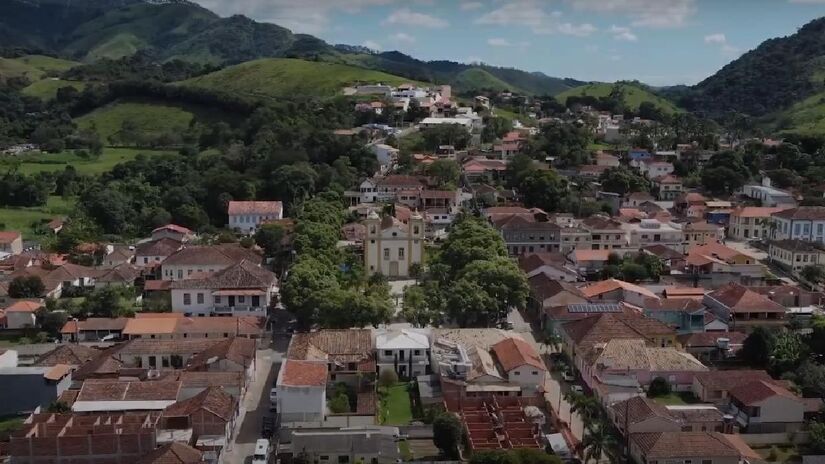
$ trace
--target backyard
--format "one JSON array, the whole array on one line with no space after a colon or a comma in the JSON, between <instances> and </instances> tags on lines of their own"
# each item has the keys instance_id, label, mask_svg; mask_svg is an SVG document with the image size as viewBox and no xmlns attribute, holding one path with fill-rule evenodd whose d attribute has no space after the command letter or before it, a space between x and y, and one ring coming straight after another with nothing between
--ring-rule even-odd
<instances>
[{"instance_id":1,"label":"backyard","mask_svg":"<svg viewBox=\"0 0 825 464\"><path fill-rule=\"evenodd\" d=\"M71 211L73 207L73 200L54 195L49 197L47 204L43 206L22 208L0 208L0 229L20 231L23 235L23 239L31 239L36 233L35 226L42 222L46 222L56 217L68 215Z\"/></svg>"},{"instance_id":2,"label":"backyard","mask_svg":"<svg viewBox=\"0 0 825 464\"><path fill-rule=\"evenodd\" d=\"M653 398L657 402L664 405L669 405L673 406L684 405L692 404L698 402L696 398L689 392L671 392L671 393Z\"/></svg>"},{"instance_id":3,"label":"backyard","mask_svg":"<svg viewBox=\"0 0 825 464\"><path fill-rule=\"evenodd\" d=\"M379 388L380 404L380 409L379 413L381 423L387 425L404 425L408 424L413 420L412 407L410 397L410 384L405 382L401 382L386 388L383 387Z\"/></svg>"}]
</instances>

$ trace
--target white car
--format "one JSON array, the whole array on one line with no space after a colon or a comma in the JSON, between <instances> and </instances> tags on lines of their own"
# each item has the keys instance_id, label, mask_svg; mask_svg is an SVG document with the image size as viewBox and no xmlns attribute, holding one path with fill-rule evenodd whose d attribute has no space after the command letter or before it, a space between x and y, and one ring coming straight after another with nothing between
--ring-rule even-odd
<instances>
[{"instance_id":1,"label":"white car","mask_svg":"<svg viewBox=\"0 0 825 464\"><path fill-rule=\"evenodd\" d=\"M566 370L562 372L562 377L565 381L569 382L573 382L575 379L575 378L571 372L567 370Z\"/></svg>"},{"instance_id":2,"label":"white car","mask_svg":"<svg viewBox=\"0 0 825 464\"><path fill-rule=\"evenodd\" d=\"M271 443L266 439L258 439L255 445L255 449L254 453L252 457L251 464L268 464L270 451L269 447Z\"/></svg>"}]
</instances>

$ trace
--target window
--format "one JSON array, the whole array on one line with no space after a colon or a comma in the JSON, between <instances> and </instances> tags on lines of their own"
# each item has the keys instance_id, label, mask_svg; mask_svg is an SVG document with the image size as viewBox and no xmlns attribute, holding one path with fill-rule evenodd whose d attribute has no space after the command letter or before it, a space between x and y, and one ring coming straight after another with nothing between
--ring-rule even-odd
<instances>
[{"instance_id":1,"label":"window","mask_svg":"<svg viewBox=\"0 0 825 464\"><path fill-rule=\"evenodd\" d=\"M197 293L196 298L197 304L204 304L204 294L202 293Z\"/></svg>"},{"instance_id":2,"label":"window","mask_svg":"<svg viewBox=\"0 0 825 464\"><path fill-rule=\"evenodd\" d=\"M149 367L153 368L157 367L157 361L155 356L150 356L149 355L148 360Z\"/></svg>"},{"instance_id":3,"label":"window","mask_svg":"<svg viewBox=\"0 0 825 464\"><path fill-rule=\"evenodd\" d=\"M692 429L693 428L689 425L685 425L687 426L682 426L681 429L682 432L690 432Z\"/></svg>"},{"instance_id":4,"label":"window","mask_svg":"<svg viewBox=\"0 0 825 464\"><path fill-rule=\"evenodd\" d=\"M400 260L404 260L405 258L405 249L403 248L399 248L398 251L398 259Z\"/></svg>"},{"instance_id":5,"label":"window","mask_svg":"<svg viewBox=\"0 0 825 464\"><path fill-rule=\"evenodd\" d=\"M710 459L703 459L702 462L702 464L712 464L712 460Z\"/></svg>"},{"instance_id":6,"label":"window","mask_svg":"<svg viewBox=\"0 0 825 464\"><path fill-rule=\"evenodd\" d=\"M184 293L183 296L183 304L186 305L191 305L191 294L187 293Z\"/></svg>"},{"instance_id":7,"label":"window","mask_svg":"<svg viewBox=\"0 0 825 464\"><path fill-rule=\"evenodd\" d=\"M258 307L259 305L260 307L260 296L256 295L251 297L252 301L252 306Z\"/></svg>"},{"instance_id":8,"label":"window","mask_svg":"<svg viewBox=\"0 0 825 464\"><path fill-rule=\"evenodd\" d=\"M390 350L385 350L384 352L385 356L390 356L392 355L392 351Z\"/></svg>"},{"instance_id":9,"label":"window","mask_svg":"<svg viewBox=\"0 0 825 464\"><path fill-rule=\"evenodd\" d=\"M518 376L521 374L517 371L514 371L513 374L514 376Z\"/></svg>"},{"instance_id":10,"label":"window","mask_svg":"<svg viewBox=\"0 0 825 464\"><path fill-rule=\"evenodd\" d=\"M187 272L187 276L192 274L193 270L192 269L188 269Z\"/></svg>"},{"instance_id":11,"label":"window","mask_svg":"<svg viewBox=\"0 0 825 464\"><path fill-rule=\"evenodd\" d=\"M162 357L161 359L162 363L162 367L168 368L169 366L170 368L170 360L166 357Z\"/></svg>"},{"instance_id":12,"label":"window","mask_svg":"<svg viewBox=\"0 0 825 464\"><path fill-rule=\"evenodd\" d=\"M221 302L221 296L214 296L214 303L216 304L220 304Z\"/></svg>"},{"instance_id":13,"label":"window","mask_svg":"<svg viewBox=\"0 0 825 464\"><path fill-rule=\"evenodd\" d=\"M180 279L184 278L183 277L183 270L181 269L179 269L177 273L177 277Z\"/></svg>"},{"instance_id":14,"label":"window","mask_svg":"<svg viewBox=\"0 0 825 464\"><path fill-rule=\"evenodd\" d=\"M418 356L419 354L420 356L420 350L414 350L414 355Z\"/></svg>"},{"instance_id":15,"label":"window","mask_svg":"<svg viewBox=\"0 0 825 464\"><path fill-rule=\"evenodd\" d=\"M390 259L390 249L388 248L384 248L383 253L385 261L386 260Z\"/></svg>"},{"instance_id":16,"label":"window","mask_svg":"<svg viewBox=\"0 0 825 464\"><path fill-rule=\"evenodd\" d=\"M146 264L148 263L148 257L144 257L143 259L143 263Z\"/></svg>"},{"instance_id":17,"label":"window","mask_svg":"<svg viewBox=\"0 0 825 464\"><path fill-rule=\"evenodd\" d=\"M241 296L243 295L239 296L238 297L238 302L241 303L245 303L245 296Z\"/></svg>"},{"instance_id":18,"label":"window","mask_svg":"<svg viewBox=\"0 0 825 464\"><path fill-rule=\"evenodd\" d=\"M349 456L347 455L339 455L338 458L338 463L341 464L345 464L349 463Z\"/></svg>"},{"instance_id":19,"label":"window","mask_svg":"<svg viewBox=\"0 0 825 464\"><path fill-rule=\"evenodd\" d=\"M538 371L532 371L532 375L538 375Z\"/></svg>"}]
</instances>

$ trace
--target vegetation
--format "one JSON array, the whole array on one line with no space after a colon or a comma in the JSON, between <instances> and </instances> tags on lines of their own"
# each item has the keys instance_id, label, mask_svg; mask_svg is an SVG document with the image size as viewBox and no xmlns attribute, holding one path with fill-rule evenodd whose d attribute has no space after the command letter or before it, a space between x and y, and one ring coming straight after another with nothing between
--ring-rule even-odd
<instances>
[{"instance_id":1,"label":"vegetation","mask_svg":"<svg viewBox=\"0 0 825 464\"><path fill-rule=\"evenodd\" d=\"M648 387L647 394L648 397L653 398L669 395L671 393L671 389L670 385L667 380L661 377L657 377L653 379Z\"/></svg>"},{"instance_id":2,"label":"vegetation","mask_svg":"<svg viewBox=\"0 0 825 464\"><path fill-rule=\"evenodd\" d=\"M44 295L45 291L45 287L39 276L17 276L8 284L8 295L12 298L38 298Z\"/></svg>"},{"instance_id":3,"label":"vegetation","mask_svg":"<svg viewBox=\"0 0 825 464\"><path fill-rule=\"evenodd\" d=\"M458 448L461 444L463 433L463 428L461 423L457 417L453 414L448 412L443 412L434 419L433 424L433 441L436 447L449 459L454 459L458 457Z\"/></svg>"},{"instance_id":4,"label":"vegetation","mask_svg":"<svg viewBox=\"0 0 825 464\"><path fill-rule=\"evenodd\" d=\"M388 425L407 425L412 421L413 417L409 391L410 387L410 383L396 383L387 387L383 386L379 391L382 423Z\"/></svg>"},{"instance_id":5,"label":"vegetation","mask_svg":"<svg viewBox=\"0 0 825 464\"><path fill-rule=\"evenodd\" d=\"M548 453L542 450L523 448L525 449L484 451L474 453L469 460L469 464L561 464L561 459L557 456Z\"/></svg>"},{"instance_id":6,"label":"vegetation","mask_svg":"<svg viewBox=\"0 0 825 464\"><path fill-rule=\"evenodd\" d=\"M599 83L580 86L565 91L557 95L556 98L563 103L567 104L570 97L590 97L601 98L614 96L618 96L619 101L628 109L635 112L639 111L640 105L646 102L652 104L658 109L668 114L675 113L681 111L678 107L666 99L655 94L651 90L646 88L641 84L633 82L622 82L615 84Z\"/></svg>"}]
</instances>

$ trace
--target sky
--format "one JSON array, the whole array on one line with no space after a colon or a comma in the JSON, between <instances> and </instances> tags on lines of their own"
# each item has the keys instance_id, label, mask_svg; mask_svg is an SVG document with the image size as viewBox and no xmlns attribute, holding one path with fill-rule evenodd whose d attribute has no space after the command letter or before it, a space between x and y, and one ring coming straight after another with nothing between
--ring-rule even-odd
<instances>
[{"instance_id":1,"label":"sky","mask_svg":"<svg viewBox=\"0 0 825 464\"><path fill-rule=\"evenodd\" d=\"M194 0L222 16L242 14L259 21L275 23L297 32L312 34L329 42L365 46L378 51L398 50L419 59L483 63L590 81L638 80L651 85L695 84L768 38L790 35L809 21L825 14L825 0Z\"/></svg>"}]
</instances>

